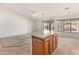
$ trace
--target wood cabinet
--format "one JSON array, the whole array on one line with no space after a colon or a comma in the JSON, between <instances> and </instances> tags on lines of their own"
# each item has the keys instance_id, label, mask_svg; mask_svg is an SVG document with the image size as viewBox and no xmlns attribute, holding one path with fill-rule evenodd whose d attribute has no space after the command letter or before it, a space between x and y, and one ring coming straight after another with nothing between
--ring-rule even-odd
<instances>
[{"instance_id":1,"label":"wood cabinet","mask_svg":"<svg viewBox=\"0 0 79 59\"><path fill-rule=\"evenodd\" d=\"M41 38L36 36L32 36L32 54L35 55L47 55L52 53L57 47L57 38L56 34L53 34L44 38Z\"/></svg>"}]
</instances>

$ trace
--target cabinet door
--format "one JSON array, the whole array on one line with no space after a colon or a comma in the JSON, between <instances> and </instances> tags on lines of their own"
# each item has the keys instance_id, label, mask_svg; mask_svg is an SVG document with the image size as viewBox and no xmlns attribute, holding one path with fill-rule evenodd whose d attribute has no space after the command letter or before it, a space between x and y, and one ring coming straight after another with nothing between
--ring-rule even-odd
<instances>
[{"instance_id":1,"label":"cabinet door","mask_svg":"<svg viewBox=\"0 0 79 59\"><path fill-rule=\"evenodd\" d=\"M47 55L49 54L49 48L50 50L49 45L49 41L50 40L44 42L44 54Z\"/></svg>"},{"instance_id":2,"label":"cabinet door","mask_svg":"<svg viewBox=\"0 0 79 59\"><path fill-rule=\"evenodd\" d=\"M32 47L32 54L37 55L43 55L43 41L37 38L33 38Z\"/></svg>"},{"instance_id":3,"label":"cabinet door","mask_svg":"<svg viewBox=\"0 0 79 59\"><path fill-rule=\"evenodd\" d=\"M35 44L36 50L36 54L39 55L43 55L43 41L38 39L36 39L36 46Z\"/></svg>"}]
</instances>

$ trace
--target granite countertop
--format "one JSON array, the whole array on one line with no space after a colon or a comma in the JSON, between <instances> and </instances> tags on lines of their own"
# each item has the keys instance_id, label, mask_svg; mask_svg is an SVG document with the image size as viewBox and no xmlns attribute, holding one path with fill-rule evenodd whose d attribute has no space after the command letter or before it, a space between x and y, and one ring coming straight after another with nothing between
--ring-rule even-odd
<instances>
[{"instance_id":1,"label":"granite countertop","mask_svg":"<svg viewBox=\"0 0 79 59\"><path fill-rule=\"evenodd\" d=\"M32 36L40 37L38 38L44 38L53 34L54 33L49 33L45 34L42 32L34 32L33 31Z\"/></svg>"}]
</instances>

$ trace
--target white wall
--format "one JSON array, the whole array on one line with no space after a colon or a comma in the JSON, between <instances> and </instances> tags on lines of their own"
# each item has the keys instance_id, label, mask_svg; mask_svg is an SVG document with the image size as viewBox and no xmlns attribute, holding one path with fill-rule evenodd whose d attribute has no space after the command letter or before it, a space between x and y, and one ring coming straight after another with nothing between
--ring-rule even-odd
<instances>
[{"instance_id":1,"label":"white wall","mask_svg":"<svg viewBox=\"0 0 79 59\"><path fill-rule=\"evenodd\" d=\"M43 32L43 23L41 21L43 20L38 20L37 23L37 30L36 28L37 32Z\"/></svg>"},{"instance_id":2,"label":"white wall","mask_svg":"<svg viewBox=\"0 0 79 59\"><path fill-rule=\"evenodd\" d=\"M29 33L33 31L34 31L34 27L32 26L36 23L33 22L36 22L32 20L27 18L24 18L21 16L6 9L0 7L0 38L14 35L17 35Z\"/></svg>"}]
</instances>

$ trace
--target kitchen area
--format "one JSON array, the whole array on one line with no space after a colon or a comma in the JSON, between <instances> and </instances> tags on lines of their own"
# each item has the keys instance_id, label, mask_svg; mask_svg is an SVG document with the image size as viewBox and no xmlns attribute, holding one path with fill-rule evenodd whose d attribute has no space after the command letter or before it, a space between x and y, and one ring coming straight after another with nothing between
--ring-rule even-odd
<instances>
[{"instance_id":1,"label":"kitchen area","mask_svg":"<svg viewBox=\"0 0 79 59\"><path fill-rule=\"evenodd\" d=\"M57 47L57 42L58 38L57 37L57 33L56 33L52 30L54 30L54 20L44 20L46 21L42 21L43 25L43 31L41 32L34 32L32 35L32 54L35 55L48 55L54 52L54 51Z\"/></svg>"}]
</instances>

